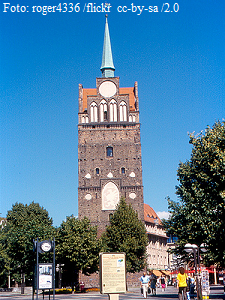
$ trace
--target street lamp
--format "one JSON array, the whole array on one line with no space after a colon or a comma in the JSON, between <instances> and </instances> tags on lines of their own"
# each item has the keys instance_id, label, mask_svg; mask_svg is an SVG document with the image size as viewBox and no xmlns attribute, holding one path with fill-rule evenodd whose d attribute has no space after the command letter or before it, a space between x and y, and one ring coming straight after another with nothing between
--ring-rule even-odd
<instances>
[{"instance_id":1,"label":"street lamp","mask_svg":"<svg viewBox=\"0 0 225 300\"><path fill-rule=\"evenodd\" d=\"M197 245L188 243L184 246L184 251L188 253L191 253L192 252L194 256L194 261L195 271L196 281L197 297L198 300L202 299L201 294L199 283L199 279L197 267L197 263L196 254L198 255L198 262L199 260L199 247Z\"/></svg>"}]
</instances>

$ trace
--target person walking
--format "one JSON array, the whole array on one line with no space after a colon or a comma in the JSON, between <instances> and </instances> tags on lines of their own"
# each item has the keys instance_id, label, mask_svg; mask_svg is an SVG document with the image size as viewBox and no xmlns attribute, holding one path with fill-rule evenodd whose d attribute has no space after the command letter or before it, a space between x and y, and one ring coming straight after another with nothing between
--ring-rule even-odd
<instances>
[{"instance_id":1,"label":"person walking","mask_svg":"<svg viewBox=\"0 0 225 300\"><path fill-rule=\"evenodd\" d=\"M165 291L166 285L165 279L163 275L162 276L160 279L162 291Z\"/></svg>"},{"instance_id":2,"label":"person walking","mask_svg":"<svg viewBox=\"0 0 225 300\"><path fill-rule=\"evenodd\" d=\"M147 276L145 272L144 272L140 279L141 285L141 292L144 298L148 298L147 297L149 282L149 276Z\"/></svg>"},{"instance_id":3,"label":"person walking","mask_svg":"<svg viewBox=\"0 0 225 300\"><path fill-rule=\"evenodd\" d=\"M152 295L156 295L156 286L157 278L155 274L151 271L150 274L150 288L151 286Z\"/></svg>"},{"instance_id":4,"label":"person walking","mask_svg":"<svg viewBox=\"0 0 225 300\"><path fill-rule=\"evenodd\" d=\"M187 274L186 276L185 271L183 267L180 267L179 270L179 272L177 276L177 288L179 289L178 294L179 300L187 300Z\"/></svg>"}]
</instances>

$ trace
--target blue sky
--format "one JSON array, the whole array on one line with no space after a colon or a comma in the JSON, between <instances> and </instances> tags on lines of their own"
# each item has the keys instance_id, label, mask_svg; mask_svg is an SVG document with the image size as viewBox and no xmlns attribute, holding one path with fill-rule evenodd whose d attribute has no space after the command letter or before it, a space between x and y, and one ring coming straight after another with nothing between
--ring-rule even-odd
<instances>
[{"instance_id":1,"label":"blue sky","mask_svg":"<svg viewBox=\"0 0 225 300\"><path fill-rule=\"evenodd\" d=\"M16 202L29 203L33 201L46 208L53 219L54 225L59 226L66 216L78 214L77 192L78 184L77 130L78 110L78 83L83 84L84 88L94 88L96 77L101 77L100 71L104 33L105 12L96 13L84 12L85 2L80 2L80 12L50 12L46 15L33 11L32 6L53 6L61 3L54 0L19 0L11 4L5 13L3 2L0 12L0 87L1 109L0 113L1 125L1 162L0 213L3 218ZM176 200L175 187L178 183L176 174L179 162L190 159L191 148L187 132L199 132L212 125L218 120L222 121L225 116L225 73L225 1L190 1L168 2L172 11L174 3L178 3L174 7L177 12L161 12L163 2L142 0L132 1L112 0L108 19L115 70L115 76L120 76L120 87L130 87L138 80L139 89L144 195L144 202L150 205L157 212L168 211L166 197ZM145 10L139 15L131 11L117 12L118 6L138 6L158 6L159 12L149 12ZM17 4L27 7L25 12L11 12ZM103 3L95 1L96 5Z\"/></svg>"}]
</instances>

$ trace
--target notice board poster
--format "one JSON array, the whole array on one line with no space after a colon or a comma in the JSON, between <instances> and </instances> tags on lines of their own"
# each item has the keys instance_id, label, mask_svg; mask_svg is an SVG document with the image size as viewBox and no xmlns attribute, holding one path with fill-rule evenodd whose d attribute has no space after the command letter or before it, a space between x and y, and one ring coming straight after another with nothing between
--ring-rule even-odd
<instances>
[{"instance_id":1,"label":"notice board poster","mask_svg":"<svg viewBox=\"0 0 225 300\"><path fill-rule=\"evenodd\" d=\"M126 257L125 253L100 253L100 292L103 294L114 294L125 293L126 291Z\"/></svg>"},{"instance_id":2,"label":"notice board poster","mask_svg":"<svg viewBox=\"0 0 225 300\"><path fill-rule=\"evenodd\" d=\"M39 289L52 289L53 287L53 283L53 265L51 264L39 264Z\"/></svg>"}]
</instances>

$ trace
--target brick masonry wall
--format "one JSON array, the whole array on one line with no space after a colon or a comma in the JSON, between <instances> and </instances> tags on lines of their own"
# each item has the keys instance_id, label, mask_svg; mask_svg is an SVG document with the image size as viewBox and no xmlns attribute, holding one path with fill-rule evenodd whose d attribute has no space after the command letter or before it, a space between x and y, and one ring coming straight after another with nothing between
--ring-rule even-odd
<instances>
[{"instance_id":1,"label":"brick masonry wall","mask_svg":"<svg viewBox=\"0 0 225 300\"><path fill-rule=\"evenodd\" d=\"M99 273L96 273L92 274L89 276L83 275L85 274L80 273L79 278L79 282L84 282L85 286L85 288L100 288L99 283ZM127 288L129 291L129 287L139 287L140 285L140 278L143 274L143 270L142 272L136 273L127 273Z\"/></svg>"},{"instance_id":2,"label":"brick masonry wall","mask_svg":"<svg viewBox=\"0 0 225 300\"><path fill-rule=\"evenodd\" d=\"M103 211L101 195L102 189L107 182L112 181L118 188L121 196L125 197L127 202L131 204L138 213L140 219L144 220L143 211L143 197L142 174L141 149L140 136L140 124L127 125L113 124L107 125L99 124L95 126L81 123L78 127L78 147L79 183L78 195L79 209L79 218L88 217L93 225L97 225L104 230L105 226L109 224L109 214L114 211ZM106 157L106 149L108 146L113 147L113 157ZM133 199L129 197L132 191L137 196ZM88 193L92 198L88 200L84 198ZM111 171L113 178L106 177ZM123 175L120 168L125 168L125 172ZM99 174L96 174L96 168L99 168ZM133 172L135 177L129 176ZM89 178L84 177L88 174Z\"/></svg>"}]
</instances>

